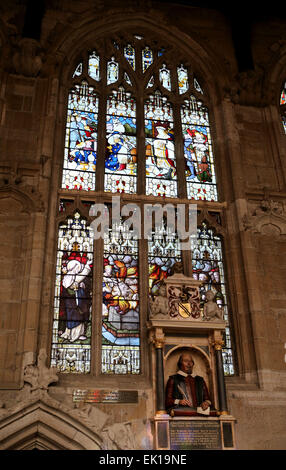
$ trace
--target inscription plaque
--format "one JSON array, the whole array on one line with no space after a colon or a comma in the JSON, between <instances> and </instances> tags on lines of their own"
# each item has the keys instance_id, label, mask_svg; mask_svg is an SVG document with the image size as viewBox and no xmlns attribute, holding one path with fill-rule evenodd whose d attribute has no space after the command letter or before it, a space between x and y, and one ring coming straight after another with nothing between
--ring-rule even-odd
<instances>
[{"instance_id":1,"label":"inscription plaque","mask_svg":"<svg viewBox=\"0 0 286 470\"><path fill-rule=\"evenodd\" d=\"M218 450L222 449L222 445L220 425L218 421L190 420L176 420L174 421L170 421L170 450L198 450L202 449L211 450Z\"/></svg>"},{"instance_id":2,"label":"inscription plaque","mask_svg":"<svg viewBox=\"0 0 286 470\"><path fill-rule=\"evenodd\" d=\"M78 389L73 391L73 402L96 403L138 403L138 391L120 390L84 390Z\"/></svg>"}]
</instances>

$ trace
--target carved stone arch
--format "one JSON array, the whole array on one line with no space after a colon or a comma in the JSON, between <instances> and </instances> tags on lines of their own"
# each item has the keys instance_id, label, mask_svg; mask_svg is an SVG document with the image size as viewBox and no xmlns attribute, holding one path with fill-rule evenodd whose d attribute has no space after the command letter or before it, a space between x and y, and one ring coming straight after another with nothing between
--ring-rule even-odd
<instances>
[{"instance_id":1,"label":"carved stone arch","mask_svg":"<svg viewBox=\"0 0 286 470\"><path fill-rule=\"evenodd\" d=\"M218 223L214 215L213 215L206 209L202 209L198 215L197 219L197 223L198 227L202 225L202 223L206 223L209 228L212 228L215 232L215 234L225 238L226 233L226 230L223 224Z\"/></svg>"},{"instance_id":2,"label":"carved stone arch","mask_svg":"<svg viewBox=\"0 0 286 470\"><path fill-rule=\"evenodd\" d=\"M21 190L21 186L17 186L13 184L8 184L0 187L0 214L1 212L1 200L2 202L6 199L11 199L17 203L21 208L21 213L25 213L30 214L36 212L42 212L44 208L40 193L33 188L27 186ZM11 206L9 212L11 214Z\"/></svg>"},{"instance_id":3,"label":"carved stone arch","mask_svg":"<svg viewBox=\"0 0 286 470\"><path fill-rule=\"evenodd\" d=\"M271 60L268 65L263 83L263 94L267 103L279 106L279 102L281 90L284 83L286 79L286 41L281 41L273 44L271 47L272 53Z\"/></svg>"},{"instance_id":4,"label":"carved stone arch","mask_svg":"<svg viewBox=\"0 0 286 470\"><path fill-rule=\"evenodd\" d=\"M204 44L203 39L192 33L188 34L179 30L166 15L158 12L150 14L136 11L132 8L122 10L102 12L97 16L91 17L90 11L82 15L66 28L61 37L51 38L51 45L47 54L48 59L44 67L51 69L67 84L73 66L84 49L94 47L96 39L104 37L108 31L109 36L118 31L127 31L132 28L135 34L137 29L143 32L156 35L167 43L172 43L178 47L181 53L192 60L194 70L198 70L199 75L204 81L208 95L215 99L220 100L223 94L222 89L230 85L230 73L225 63L219 60L216 54ZM220 78L221 89L217 88L219 81L214 78L217 74Z\"/></svg>"},{"instance_id":5,"label":"carved stone arch","mask_svg":"<svg viewBox=\"0 0 286 470\"><path fill-rule=\"evenodd\" d=\"M101 438L83 422L79 419L72 416L58 407L54 406L46 400L39 400L32 403L25 403L16 409L0 421L0 448L3 450L19 450L37 448L52 450L98 450L102 449L103 443Z\"/></svg>"}]
</instances>

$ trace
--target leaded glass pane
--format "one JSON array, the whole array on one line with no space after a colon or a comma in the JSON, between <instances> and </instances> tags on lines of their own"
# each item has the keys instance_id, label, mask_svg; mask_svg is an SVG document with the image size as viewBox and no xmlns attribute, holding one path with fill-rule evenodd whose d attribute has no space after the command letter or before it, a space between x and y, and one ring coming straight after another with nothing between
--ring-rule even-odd
<instances>
[{"instance_id":1,"label":"leaded glass pane","mask_svg":"<svg viewBox=\"0 0 286 470\"><path fill-rule=\"evenodd\" d=\"M175 263L182 263L180 244L177 236L174 230L167 228L163 221L162 227L156 230L153 230L152 239L148 241L148 254L149 276L149 294L153 297L159 294L160 286L164 283L165 279L172 274L172 269Z\"/></svg>"},{"instance_id":2,"label":"leaded glass pane","mask_svg":"<svg viewBox=\"0 0 286 470\"><path fill-rule=\"evenodd\" d=\"M199 93L203 94L203 91L197 79L195 77L194 80L194 87Z\"/></svg>"},{"instance_id":3,"label":"leaded glass pane","mask_svg":"<svg viewBox=\"0 0 286 470\"><path fill-rule=\"evenodd\" d=\"M131 86L132 86L132 83L130 78L128 74L125 72L124 74L124 78L127 84Z\"/></svg>"},{"instance_id":4,"label":"leaded glass pane","mask_svg":"<svg viewBox=\"0 0 286 470\"><path fill-rule=\"evenodd\" d=\"M142 67L144 73L153 62L153 53L151 49L147 46L142 51Z\"/></svg>"},{"instance_id":5,"label":"leaded glass pane","mask_svg":"<svg viewBox=\"0 0 286 470\"><path fill-rule=\"evenodd\" d=\"M119 64L116 62L114 57L113 56L109 62L108 60L107 67L107 85L114 83L118 80L119 76Z\"/></svg>"},{"instance_id":6,"label":"leaded glass pane","mask_svg":"<svg viewBox=\"0 0 286 470\"><path fill-rule=\"evenodd\" d=\"M187 91L189 87L188 78L188 70L182 65L179 67L177 67L178 85L179 89L179 93L182 94L186 92Z\"/></svg>"},{"instance_id":7,"label":"leaded glass pane","mask_svg":"<svg viewBox=\"0 0 286 470\"><path fill-rule=\"evenodd\" d=\"M159 80L163 87L170 91L171 91L171 78L170 71L166 66L164 63L162 66L163 67L159 69Z\"/></svg>"},{"instance_id":8,"label":"leaded glass pane","mask_svg":"<svg viewBox=\"0 0 286 470\"><path fill-rule=\"evenodd\" d=\"M83 70L83 65L81 61L77 66L72 76L72 78L73 78L77 77L81 75Z\"/></svg>"},{"instance_id":9,"label":"leaded glass pane","mask_svg":"<svg viewBox=\"0 0 286 470\"><path fill-rule=\"evenodd\" d=\"M280 105L282 105L286 104L286 83L285 81L284 87L281 93L280 100Z\"/></svg>"},{"instance_id":10,"label":"leaded glass pane","mask_svg":"<svg viewBox=\"0 0 286 470\"><path fill-rule=\"evenodd\" d=\"M99 57L95 51L93 51L92 54L89 55L88 68L88 73L90 77L97 81L99 81L100 77L99 60L100 61Z\"/></svg>"},{"instance_id":11,"label":"leaded glass pane","mask_svg":"<svg viewBox=\"0 0 286 470\"><path fill-rule=\"evenodd\" d=\"M154 76L151 76L150 80L149 80L146 88L152 88L154 85Z\"/></svg>"},{"instance_id":12,"label":"leaded glass pane","mask_svg":"<svg viewBox=\"0 0 286 470\"><path fill-rule=\"evenodd\" d=\"M190 100L185 100L181 108L182 129L184 140L184 151L186 166L187 195L189 199L216 201L217 197L216 183L214 163L212 148L212 143L209 124L208 109L199 102L192 96Z\"/></svg>"},{"instance_id":13,"label":"leaded glass pane","mask_svg":"<svg viewBox=\"0 0 286 470\"><path fill-rule=\"evenodd\" d=\"M173 113L171 104L167 100L167 98L161 96L160 92L156 92L155 95L151 95L145 104L145 125L146 165L146 194L158 196L177 197L177 180L175 154L173 128Z\"/></svg>"},{"instance_id":14,"label":"leaded glass pane","mask_svg":"<svg viewBox=\"0 0 286 470\"><path fill-rule=\"evenodd\" d=\"M54 308L53 332L51 362L51 366L56 366L61 372L70 373L90 373L91 335L92 278L93 258L93 233L91 228L77 211L73 217L68 218L59 228Z\"/></svg>"},{"instance_id":15,"label":"leaded glass pane","mask_svg":"<svg viewBox=\"0 0 286 470\"><path fill-rule=\"evenodd\" d=\"M136 374L140 373L140 334L139 327L140 323L139 312L138 263L138 239L134 237L131 231L120 222L112 227L105 235L104 242L103 292L102 321L102 372L105 374Z\"/></svg>"},{"instance_id":16,"label":"leaded glass pane","mask_svg":"<svg viewBox=\"0 0 286 470\"><path fill-rule=\"evenodd\" d=\"M133 47L129 44L125 47L124 48L124 56L129 63L133 70L135 70L135 51Z\"/></svg>"},{"instance_id":17,"label":"leaded glass pane","mask_svg":"<svg viewBox=\"0 0 286 470\"><path fill-rule=\"evenodd\" d=\"M132 193L136 192L137 155L136 144L136 105L135 101L130 94L121 87L115 91L108 97L107 104L106 127L107 145L105 163L105 191Z\"/></svg>"},{"instance_id":18,"label":"leaded glass pane","mask_svg":"<svg viewBox=\"0 0 286 470\"><path fill-rule=\"evenodd\" d=\"M98 101L98 99L92 87L88 86L87 82L82 82L82 85L76 85L69 95L66 129L65 146L62 187L66 189L91 190L95 190L95 174L97 150Z\"/></svg>"},{"instance_id":19,"label":"leaded glass pane","mask_svg":"<svg viewBox=\"0 0 286 470\"><path fill-rule=\"evenodd\" d=\"M201 306L202 310L205 302L207 290L212 290L215 294L215 299L219 307L223 309L223 316L227 326L225 336L225 345L223 349L224 371L226 376L234 374L234 369L231 342L229 327L229 320L227 296L226 291L226 285L223 261L222 244L220 236L216 235L213 230L204 223L198 229L196 242L192 246L192 256L193 278L200 280L204 283L200 290L201 296Z\"/></svg>"}]
</instances>

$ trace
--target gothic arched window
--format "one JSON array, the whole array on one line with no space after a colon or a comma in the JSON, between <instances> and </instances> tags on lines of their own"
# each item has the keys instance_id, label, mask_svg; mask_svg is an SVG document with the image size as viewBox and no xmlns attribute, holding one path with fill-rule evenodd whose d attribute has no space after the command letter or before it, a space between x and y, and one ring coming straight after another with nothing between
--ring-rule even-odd
<instances>
[{"instance_id":1,"label":"gothic arched window","mask_svg":"<svg viewBox=\"0 0 286 470\"><path fill-rule=\"evenodd\" d=\"M285 82L282 90L280 96L280 110L282 122L284 129L286 135L286 82Z\"/></svg>"},{"instance_id":2,"label":"gothic arched window","mask_svg":"<svg viewBox=\"0 0 286 470\"><path fill-rule=\"evenodd\" d=\"M141 374L142 306L145 313L149 295L157 296L162 281L170 275L175 264L184 261L187 266L193 265L193 276L203 275L202 264L211 268L203 273L207 276L207 286L215 291L217 303L224 309L224 317L228 322L228 315L220 238L205 224L198 231L198 247L191 252L182 252L176 233L162 223L160 233L154 231L146 243L125 227L123 218L111 223L108 213L102 238L97 237L90 217L90 208L99 202L107 213L115 196L120 196L125 203L134 200L143 214L144 203L165 204L166 198L176 206L183 197L191 203L218 202L213 150L208 109L208 96L189 62L154 40L146 41L142 36L134 35L125 40L118 37L100 42L76 62L72 75L72 86L68 93L64 159L59 200L60 216L53 325L52 364L66 373ZM227 328L224 362L226 374L234 374L229 332ZM203 308L205 292L201 292Z\"/></svg>"}]
</instances>

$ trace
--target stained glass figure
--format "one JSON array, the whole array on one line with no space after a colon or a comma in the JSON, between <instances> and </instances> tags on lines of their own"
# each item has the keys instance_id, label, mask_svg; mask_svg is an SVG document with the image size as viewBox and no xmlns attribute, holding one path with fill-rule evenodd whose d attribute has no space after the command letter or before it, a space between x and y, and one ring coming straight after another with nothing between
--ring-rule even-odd
<instances>
[{"instance_id":1,"label":"stained glass figure","mask_svg":"<svg viewBox=\"0 0 286 470\"><path fill-rule=\"evenodd\" d=\"M77 66L72 76L72 78L79 77L82 73L83 69L83 65L81 61Z\"/></svg>"},{"instance_id":2,"label":"stained glass figure","mask_svg":"<svg viewBox=\"0 0 286 470\"><path fill-rule=\"evenodd\" d=\"M121 222L113 226L105 236L104 241L103 296L102 319L102 373L107 374L136 374L140 373L140 362L139 299L138 276L138 239L134 239L132 232Z\"/></svg>"},{"instance_id":3,"label":"stained glass figure","mask_svg":"<svg viewBox=\"0 0 286 470\"><path fill-rule=\"evenodd\" d=\"M285 81L284 87L281 93L280 100L280 105L285 105L286 103L286 83Z\"/></svg>"},{"instance_id":4,"label":"stained glass figure","mask_svg":"<svg viewBox=\"0 0 286 470\"><path fill-rule=\"evenodd\" d=\"M88 66L88 73L91 78L97 81L101 80L100 79L100 74L99 61L100 61L99 57L95 51L94 51L89 55Z\"/></svg>"},{"instance_id":5,"label":"stained glass figure","mask_svg":"<svg viewBox=\"0 0 286 470\"><path fill-rule=\"evenodd\" d=\"M129 43L128 45L124 47L124 56L131 66L134 71L135 69L135 50Z\"/></svg>"},{"instance_id":6,"label":"stained glass figure","mask_svg":"<svg viewBox=\"0 0 286 470\"><path fill-rule=\"evenodd\" d=\"M181 63L180 67L177 67L177 71L178 83L179 93L181 94L185 93L188 89L189 88L188 77L188 71Z\"/></svg>"},{"instance_id":7,"label":"stained glass figure","mask_svg":"<svg viewBox=\"0 0 286 470\"><path fill-rule=\"evenodd\" d=\"M132 86L132 83L130 78L128 74L125 72L124 74L124 78L127 84L131 86Z\"/></svg>"},{"instance_id":8,"label":"stained glass figure","mask_svg":"<svg viewBox=\"0 0 286 470\"><path fill-rule=\"evenodd\" d=\"M145 104L145 125L146 165L146 194L151 195L167 197L177 197L177 179L174 142L173 127L173 113L171 105L165 97L161 96L160 92L156 91L154 95L150 95L149 99Z\"/></svg>"},{"instance_id":9,"label":"stained glass figure","mask_svg":"<svg viewBox=\"0 0 286 470\"><path fill-rule=\"evenodd\" d=\"M189 199L217 201L217 194L214 164L208 114L207 108L200 102L196 100L194 96L191 96L190 100L185 100L181 108L182 129L184 138L184 151L186 166L187 193Z\"/></svg>"},{"instance_id":10,"label":"stained glass figure","mask_svg":"<svg viewBox=\"0 0 286 470\"><path fill-rule=\"evenodd\" d=\"M51 361L51 365L57 367L61 372L72 373L90 373L91 333L92 280L93 260L93 233L91 228L77 211L73 217L68 218L65 223L61 224L59 229L57 263L54 308L53 333Z\"/></svg>"},{"instance_id":11,"label":"stained glass figure","mask_svg":"<svg viewBox=\"0 0 286 470\"><path fill-rule=\"evenodd\" d=\"M170 91L171 91L171 78L170 71L167 67L166 64L163 64L161 68L159 70L159 80L163 87Z\"/></svg>"},{"instance_id":12,"label":"stained glass figure","mask_svg":"<svg viewBox=\"0 0 286 470\"><path fill-rule=\"evenodd\" d=\"M108 97L107 104L106 126L107 134L107 145L105 163L105 191L124 193L136 193L137 154L136 145L136 104L130 93L126 92L122 86L116 91L115 91Z\"/></svg>"},{"instance_id":13,"label":"stained glass figure","mask_svg":"<svg viewBox=\"0 0 286 470\"><path fill-rule=\"evenodd\" d=\"M151 49L147 46L142 50L142 65L143 73L146 71L153 62L153 53Z\"/></svg>"},{"instance_id":14,"label":"stained glass figure","mask_svg":"<svg viewBox=\"0 0 286 470\"><path fill-rule=\"evenodd\" d=\"M230 334L228 306L226 290L221 237L214 232L205 222L198 229L196 242L192 247L192 256L193 278L200 280L204 283L201 289L201 306L202 310L206 299L206 292L211 289L215 295L215 299L218 305L223 311L223 317L227 324L226 331L225 346L223 350L224 371L226 375L234 375L234 370L233 357Z\"/></svg>"},{"instance_id":15,"label":"stained glass figure","mask_svg":"<svg viewBox=\"0 0 286 470\"><path fill-rule=\"evenodd\" d=\"M152 77L150 78L146 87L147 88L152 88L154 85L154 76L150 76Z\"/></svg>"},{"instance_id":16,"label":"stained glass figure","mask_svg":"<svg viewBox=\"0 0 286 470\"><path fill-rule=\"evenodd\" d=\"M152 239L148 241L148 254L149 276L149 294L152 299L159 294L160 286L164 283L165 279L171 275L173 266L177 263L181 263L182 261L180 243L174 229L168 228L164 220L161 227L156 230L153 230Z\"/></svg>"},{"instance_id":17,"label":"stained glass figure","mask_svg":"<svg viewBox=\"0 0 286 470\"><path fill-rule=\"evenodd\" d=\"M194 77L194 87L199 93L203 94L203 91L197 79Z\"/></svg>"},{"instance_id":18,"label":"stained glass figure","mask_svg":"<svg viewBox=\"0 0 286 470\"><path fill-rule=\"evenodd\" d=\"M119 66L118 62L116 62L114 57L113 56L109 62L108 60L107 67L107 85L109 85L116 82L118 80L119 76Z\"/></svg>"},{"instance_id":19,"label":"stained glass figure","mask_svg":"<svg viewBox=\"0 0 286 470\"><path fill-rule=\"evenodd\" d=\"M66 189L91 190L95 190L95 174L97 150L97 135L98 113L98 99L93 88L89 86L87 82L83 81L81 85L76 85L74 89L70 92L68 100L68 106L66 130L64 163L62 183L62 187Z\"/></svg>"}]
</instances>

